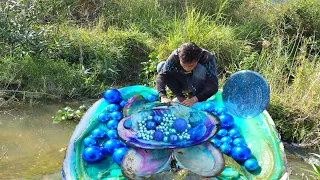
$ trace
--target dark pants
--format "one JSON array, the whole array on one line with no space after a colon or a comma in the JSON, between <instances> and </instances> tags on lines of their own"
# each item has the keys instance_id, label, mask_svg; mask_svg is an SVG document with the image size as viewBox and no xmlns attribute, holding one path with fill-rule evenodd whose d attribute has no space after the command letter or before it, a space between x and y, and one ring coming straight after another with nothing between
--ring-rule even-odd
<instances>
[{"instance_id":1,"label":"dark pants","mask_svg":"<svg viewBox=\"0 0 320 180\"><path fill-rule=\"evenodd\" d=\"M182 91L188 94L189 97L195 96L199 93L200 93L202 88L204 88L204 84L206 73L206 69L203 65L199 64L198 64L192 72L193 73L188 74L178 73L175 77L169 78L167 80L167 85L170 90L178 97L184 97ZM165 64L165 62L160 62L157 66L157 71L158 73L162 69Z\"/></svg>"}]
</instances>

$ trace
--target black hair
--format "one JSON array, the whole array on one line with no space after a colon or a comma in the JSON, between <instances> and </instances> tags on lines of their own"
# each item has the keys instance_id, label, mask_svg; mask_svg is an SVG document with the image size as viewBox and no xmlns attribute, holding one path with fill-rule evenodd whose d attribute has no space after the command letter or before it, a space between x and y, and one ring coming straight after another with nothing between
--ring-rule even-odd
<instances>
[{"instance_id":1,"label":"black hair","mask_svg":"<svg viewBox=\"0 0 320 180\"><path fill-rule=\"evenodd\" d=\"M199 61L200 58L202 54L202 49L196 45L196 44L192 42L188 42L181 45L178 51L178 55L180 60L184 63L189 64L187 63L192 63L194 60Z\"/></svg>"}]
</instances>

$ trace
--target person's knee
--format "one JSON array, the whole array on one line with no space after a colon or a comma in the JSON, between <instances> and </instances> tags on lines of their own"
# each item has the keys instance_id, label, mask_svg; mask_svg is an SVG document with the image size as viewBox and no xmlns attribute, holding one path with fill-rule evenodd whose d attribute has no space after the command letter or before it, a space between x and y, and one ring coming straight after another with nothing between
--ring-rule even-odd
<instances>
[{"instance_id":1,"label":"person's knee","mask_svg":"<svg viewBox=\"0 0 320 180\"><path fill-rule=\"evenodd\" d=\"M159 73L161 71L165 64L165 61L160 62L157 66L157 72Z\"/></svg>"}]
</instances>

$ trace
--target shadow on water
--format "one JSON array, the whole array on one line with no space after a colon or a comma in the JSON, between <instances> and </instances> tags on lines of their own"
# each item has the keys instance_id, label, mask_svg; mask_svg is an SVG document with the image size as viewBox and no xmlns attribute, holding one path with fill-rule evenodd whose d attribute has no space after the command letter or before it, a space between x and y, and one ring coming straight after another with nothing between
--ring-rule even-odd
<instances>
[{"instance_id":1,"label":"shadow on water","mask_svg":"<svg viewBox=\"0 0 320 180\"><path fill-rule=\"evenodd\" d=\"M13 108L8 111L1 111L0 116L0 179L48 179L52 180L57 179L61 179L60 173L64 155L64 151L60 150L66 148L74 130L76 125L76 122L69 121L58 124L52 124L52 117L64 105L51 103L40 103L32 107L28 106L21 106ZM308 151L302 150L287 144L285 147L289 165L290 179L312 179L302 168L311 170L313 168L305 161L308 155ZM72 107L79 107L80 102L72 102L68 104ZM169 172L167 178L176 177L176 173L171 176ZM186 179L190 178L182 178Z\"/></svg>"}]
</instances>

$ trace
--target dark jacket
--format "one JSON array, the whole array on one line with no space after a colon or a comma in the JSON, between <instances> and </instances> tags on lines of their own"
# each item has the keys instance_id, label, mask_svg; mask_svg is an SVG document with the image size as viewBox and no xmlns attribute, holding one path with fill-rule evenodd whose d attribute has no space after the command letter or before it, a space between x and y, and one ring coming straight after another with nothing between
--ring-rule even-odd
<instances>
[{"instance_id":1,"label":"dark jacket","mask_svg":"<svg viewBox=\"0 0 320 180\"><path fill-rule=\"evenodd\" d=\"M202 54L198 62L202 66L201 72L192 72L192 82L190 82L190 75L186 74L180 63L178 55L178 49L176 49L168 58L165 63L163 67L159 73L156 79L156 86L160 96L166 95L165 85L167 85L170 89L178 98L183 96L181 87L175 86L174 82L172 86L172 81L177 80L185 82L191 84L194 90L193 95L197 97L199 101L204 101L213 95L218 91L218 79L216 67L216 60L213 54L203 49ZM171 83L171 87L167 84Z\"/></svg>"}]
</instances>

